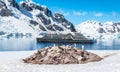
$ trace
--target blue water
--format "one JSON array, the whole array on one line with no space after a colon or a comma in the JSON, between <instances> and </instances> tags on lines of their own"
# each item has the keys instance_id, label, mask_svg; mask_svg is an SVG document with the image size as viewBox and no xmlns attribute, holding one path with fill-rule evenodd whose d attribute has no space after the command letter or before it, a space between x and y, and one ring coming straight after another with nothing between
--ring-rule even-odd
<instances>
[{"instance_id":1,"label":"blue water","mask_svg":"<svg viewBox=\"0 0 120 72\"><path fill-rule=\"evenodd\" d=\"M0 40L0 51L22 51L27 50L25 51L30 50L35 50L43 48L47 46L53 46L53 43L38 43L37 44L36 39L32 38L19 38L17 39L12 39ZM84 45L86 50L120 50L120 39L116 39L112 40L109 39L105 40L100 40L93 44L77 44L77 47L80 48L81 48L82 45ZM74 44L70 44L66 43L68 44L58 44L61 45L65 45L74 46Z\"/></svg>"}]
</instances>

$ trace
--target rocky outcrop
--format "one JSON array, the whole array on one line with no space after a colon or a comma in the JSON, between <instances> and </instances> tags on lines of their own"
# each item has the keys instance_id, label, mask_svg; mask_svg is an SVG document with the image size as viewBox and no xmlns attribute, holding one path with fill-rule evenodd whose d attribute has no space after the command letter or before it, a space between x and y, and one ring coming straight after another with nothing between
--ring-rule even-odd
<instances>
[{"instance_id":1,"label":"rocky outcrop","mask_svg":"<svg viewBox=\"0 0 120 72\"><path fill-rule=\"evenodd\" d=\"M46 29L41 25L39 25L39 27L42 31L46 31Z\"/></svg>"},{"instance_id":2,"label":"rocky outcrop","mask_svg":"<svg viewBox=\"0 0 120 72\"><path fill-rule=\"evenodd\" d=\"M37 21L31 20L30 19L30 23L35 26L39 24Z\"/></svg>"},{"instance_id":3,"label":"rocky outcrop","mask_svg":"<svg viewBox=\"0 0 120 72\"><path fill-rule=\"evenodd\" d=\"M52 13L48 8L44 7L43 6L43 10L46 16L51 17L52 17Z\"/></svg>"},{"instance_id":4,"label":"rocky outcrop","mask_svg":"<svg viewBox=\"0 0 120 72\"><path fill-rule=\"evenodd\" d=\"M0 0L0 15L4 17L5 16L11 16L12 13L11 12L7 7L5 3L5 2ZM13 0L9 0L7 1L11 3L9 4L15 3L15 1ZM15 5L14 4L14 6L15 6Z\"/></svg>"},{"instance_id":5,"label":"rocky outcrop","mask_svg":"<svg viewBox=\"0 0 120 72\"><path fill-rule=\"evenodd\" d=\"M56 13L53 15L55 16L55 20L60 23L68 29L70 29L72 32L76 32L75 28L74 28L73 24L66 19L65 18L62 14Z\"/></svg>"},{"instance_id":6,"label":"rocky outcrop","mask_svg":"<svg viewBox=\"0 0 120 72\"><path fill-rule=\"evenodd\" d=\"M43 11L43 10L42 6L32 3L29 4L29 5L25 2L23 2L19 5L22 7L26 10L31 11L34 9L39 9L37 10Z\"/></svg>"},{"instance_id":7,"label":"rocky outcrop","mask_svg":"<svg viewBox=\"0 0 120 72\"><path fill-rule=\"evenodd\" d=\"M42 14L38 14L37 16L44 25L48 25L52 23L51 22L50 19L46 19L44 15Z\"/></svg>"},{"instance_id":8,"label":"rocky outcrop","mask_svg":"<svg viewBox=\"0 0 120 72\"><path fill-rule=\"evenodd\" d=\"M4 35L5 33L6 32L0 31L0 35Z\"/></svg>"},{"instance_id":9,"label":"rocky outcrop","mask_svg":"<svg viewBox=\"0 0 120 72\"><path fill-rule=\"evenodd\" d=\"M19 4L22 5L20 6L29 11L31 11L34 9L32 7L23 2L24 3Z\"/></svg>"},{"instance_id":10,"label":"rocky outcrop","mask_svg":"<svg viewBox=\"0 0 120 72\"><path fill-rule=\"evenodd\" d=\"M48 28L46 29L53 31L55 31L54 27L51 25L45 27Z\"/></svg>"},{"instance_id":11,"label":"rocky outcrop","mask_svg":"<svg viewBox=\"0 0 120 72\"><path fill-rule=\"evenodd\" d=\"M103 28L99 28L98 31L100 33L105 33L105 30Z\"/></svg>"},{"instance_id":12,"label":"rocky outcrop","mask_svg":"<svg viewBox=\"0 0 120 72\"><path fill-rule=\"evenodd\" d=\"M0 9L3 8L7 8L6 4L2 1L0 0Z\"/></svg>"},{"instance_id":13,"label":"rocky outcrop","mask_svg":"<svg viewBox=\"0 0 120 72\"><path fill-rule=\"evenodd\" d=\"M57 30L60 31L64 31L62 28L54 24L53 23L53 27Z\"/></svg>"},{"instance_id":14,"label":"rocky outcrop","mask_svg":"<svg viewBox=\"0 0 120 72\"><path fill-rule=\"evenodd\" d=\"M3 16L10 16L12 14L10 10L6 8L2 8L0 11L0 15Z\"/></svg>"},{"instance_id":15,"label":"rocky outcrop","mask_svg":"<svg viewBox=\"0 0 120 72\"><path fill-rule=\"evenodd\" d=\"M51 11L51 10L44 6L36 4L33 2L21 2L20 6L21 4L21 8L22 7L26 10L33 13L33 11L36 12L34 16L38 17L36 18L39 19L40 22L42 22L42 24L38 22L39 24L44 25L45 25L44 28L45 26L47 30L52 31L56 31L56 30L60 31L64 31L64 29L67 29L73 32L77 32L76 31L73 24L66 19L62 14L56 13L53 15ZM62 25L57 25L60 24ZM60 27L61 26L63 27Z\"/></svg>"},{"instance_id":16,"label":"rocky outcrop","mask_svg":"<svg viewBox=\"0 0 120 72\"><path fill-rule=\"evenodd\" d=\"M48 47L37 51L39 52L35 53L29 57L22 60L25 62L23 63L41 64L78 64L92 62L99 61L103 59L97 55L93 53L88 52L84 50L78 48L67 46L54 46L52 47Z\"/></svg>"},{"instance_id":17,"label":"rocky outcrop","mask_svg":"<svg viewBox=\"0 0 120 72\"><path fill-rule=\"evenodd\" d=\"M19 9L19 7L18 3L14 0L8 0L8 1L10 4L12 6L18 9Z\"/></svg>"},{"instance_id":18,"label":"rocky outcrop","mask_svg":"<svg viewBox=\"0 0 120 72\"><path fill-rule=\"evenodd\" d=\"M41 6L33 3L28 4L24 2L20 4L23 8L29 11L32 11L33 9L37 9L44 12L45 15L49 17L52 17L52 12L46 7Z\"/></svg>"}]
</instances>

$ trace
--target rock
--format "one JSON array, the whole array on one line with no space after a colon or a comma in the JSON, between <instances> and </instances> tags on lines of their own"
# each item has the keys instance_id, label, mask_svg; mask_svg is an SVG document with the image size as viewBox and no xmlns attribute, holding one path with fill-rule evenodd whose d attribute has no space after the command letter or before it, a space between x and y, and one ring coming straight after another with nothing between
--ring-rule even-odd
<instances>
[{"instance_id":1,"label":"rock","mask_svg":"<svg viewBox=\"0 0 120 72\"><path fill-rule=\"evenodd\" d=\"M39 24L39 28L44 31L46 31L46 30L43 26Z\"/></svg>"},{"instance_id":2,"label":"rock","mask_svg":"<svg viewBox=\"0 0 120 72\"><path fill-rule=\"evenodd\" d=\"M52 17L52 13L48 8L44 7L43 8L44 14L49 17Z\"/></svg>"},{"instance_id":3,"label":"rock","mask_svg":"<svg viewBox=\"0 0 120 72\"><path fill-rule=\"evenodd\" d=\"M53 15L55 16L55 20L59 23L60 23L68 29L69 29L73 32L77 32L76 31L73 24L66 19L65 18L62 14L56 13Z\"/></svg>"},{"instance_id":4,"label":"rock","mask_svg":"<svg viewBox=\"0 0 120 72\"><path fill-rule=\"evenodd\" d=\"M18 9L19 9L19 7L18 3L14 0L8 0L9 3L10 1L10 5Z\"/></svg>"},{"instance_id":5,"label":"rock","mask_svg":"<svg viewBox=\"0 0 120 72\"><path fill-rule=\"evenodd\" d=\"M7 8L6 4L2 1L0 0L0 9L3 8Z\"/></svg>"},{"instance_id":6,"label":"rock","mask_svg":"<svg viewBox=\"0 0 120 72\"><path fill-rule=\"evenodd\" d=\"M6 32L0 31L0 35L4 35L5 33Z\"/></svg>"},{"instance_id":7,"label":"rock","mask_svg":"<svg viewBox=\"0 0 120 72\"><path fill-rule=\"evenodd\" d=\"M0 11L0 15L3 16L11 16L11 14L12 14L10 10L6 8L2 8Z\"/></svg>"},{"instance_id":8,"label":"rock","mask_svg":"<svg viewBox=\"0 0 120 72\"><path fill-rule=\"evenodd\" d=\"M103 28L99 28L98 31L100 33L106 33L104 29Z\"/></svg>"},{"instance_id":9,"label":"rock","mask_svg":"<svg viewBox=\"0 0 120 72\"><path fill-rule=\"evenodd\" d=\"M78 64L92 62L100 61L103 59L97 55L96 54L85 51L86 50L82 51L81 49L67 46L53 46L55 47L50 47L39 50L37 51L39 52L35 53L29 57L28 57L24 59L23 58L24 63L41 64Z\"/></svg>"},{"instance_id":10,"label":"rock","mask_svg":"<svg viewBox=\"0 0 120 72\"><path fill-rule=\"evenodd\" d=\"M29 11L32 11L34 9L32 7L27 4L23 2L24 3L20 4L22 8L23 7L25 10Z\"/></svg>"},{"instance_id":11,"label":"rock","mask_svg":"<svg viewBox=\"0 0 120 72\"><path fill-rule=\"evenodd\" d=\"M10 16L12 13L11 12L7 7L5 3L5 2L0 0L0 15L3 16Z\"/></svg>"},{"instance_id":12,"label":"rock","mask_svg":"<svg viewBox=\"0 0 120 72\"><path fill-rule=\"evenodd\" d=\"M30 19L30 23L34 25L35 26L39 24L37 21L31 20Z\"/></svg>"},{"instance_id":13,"label":"rock","mask_svg":"<svg viewBox=\"0 0 120 72\"><path fill-rule=\"evenodd\" d=\"M62 28L54 24L53 23L53 27L57 30L60 31L64 31Z\"/></svg>"},{"instance_id":14,"label":"rock","mask_svg":"<svg viewBox=\"0 0 120 72\"><path fill-rule=\"evenodd\" d=\"M25 3L27 2L22 2L20 5L20 6L29 11L32 11L33 9L37 9L41 11L43 11L43 10L42 6L32 3L27 3L29 2Z\"/></svg>"},{"instance_id":15,"label":"rock","mask_svg":"<svg viewBox=\"0 0 120 72\"><path fill-rule=\"evenodd\" d=\"M60 23L66 22L65 21L65 19L63 15L58 13L55 13L54 15L56 20Z\"/></svg>"},{"instance_id":16,"label":"rock","mask_svg":"<svg viewBox=\"0 0 120 72\"><path fill-rule=\"evenodd\" d=\"M47 29L52 31L56 31L55 30L52 25L48 25L50 26L46 26Z\"/></svg>"},{"instance_id":17,"label":"rock","mask_svg":"<svg viewBox=\"0 0 120 72\"><path fill-rule=\"evenodd\" d=\"M47 19L43 16L45 15L39 14L37 16L41 21L44 25L49 25L51 23L50 19Z\"/></svg>"}]
</instances>

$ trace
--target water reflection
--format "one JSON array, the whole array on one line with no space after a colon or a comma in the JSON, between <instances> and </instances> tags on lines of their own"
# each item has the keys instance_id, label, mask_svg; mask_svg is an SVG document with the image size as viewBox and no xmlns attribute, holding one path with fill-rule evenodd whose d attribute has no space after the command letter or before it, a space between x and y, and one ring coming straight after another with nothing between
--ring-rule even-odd
<instances>
[{"instance_id":1,"label":"water reflection","mask_svg":"<svg viewBox=\"0 0 120 72\"><path fill-rule=\"evenodd\" d=\"M18 50L16 51L28 50L32 50L36 48L36 43L35 39L31 38L17 38L19 39L15 38L17 39L12 39L0 40L0 51L14 51Z\"/></svg>"},{"instance_id":2,"label":"water reflection","mask_svg":"<svg viewBox=\"0 0 120 72\"><path fill-rule=\"evenodd\" d=\"M12 39L0 40L0 51L14 51L18 50L16 51L30 50L34 50L43 48L47 46L53 46L53 43L36 43L36 39L34 38L20 38L16 39ZM82 45L84 45L85 49L88 50L120 50L120 39L116 39L114 40L98 40L96 43L92 44L80 44L76 44L79 49L80 47L81 49ZM58 45L65 45L74 46L74 44L70 44L69 42L69 44L67 43L65 44L61 43Z\"/></svg>"}]
</instances>

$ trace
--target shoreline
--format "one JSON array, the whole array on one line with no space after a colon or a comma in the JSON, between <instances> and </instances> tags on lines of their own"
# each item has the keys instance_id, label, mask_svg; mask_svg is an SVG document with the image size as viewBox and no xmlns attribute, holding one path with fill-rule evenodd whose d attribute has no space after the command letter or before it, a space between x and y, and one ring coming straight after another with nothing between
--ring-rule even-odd
<instances>
[{"instance_id":1,"label":"shoreline","mask_svg":"<svg viewBox=\"0 0 120 72\"><path fill-rule=\"evenodd\" d=\"M89 72L119 72L120 70L120 63L119 65L120 59L119 60L120 56L120 50L86 50L88 51L99 55L100 56L105 56L106 54L110 54L115 53L115 55L113 55L102 60L103 61L96 62L92 62L85 64L72 64L60 65L62 64L58 65L41 65L27 64L23 63L22 59L26 58L27 57L37 51L36 50L32 51L12 51L0 52L0 72L88 72L89 69Z\"/></svg>"}]
</instances>

